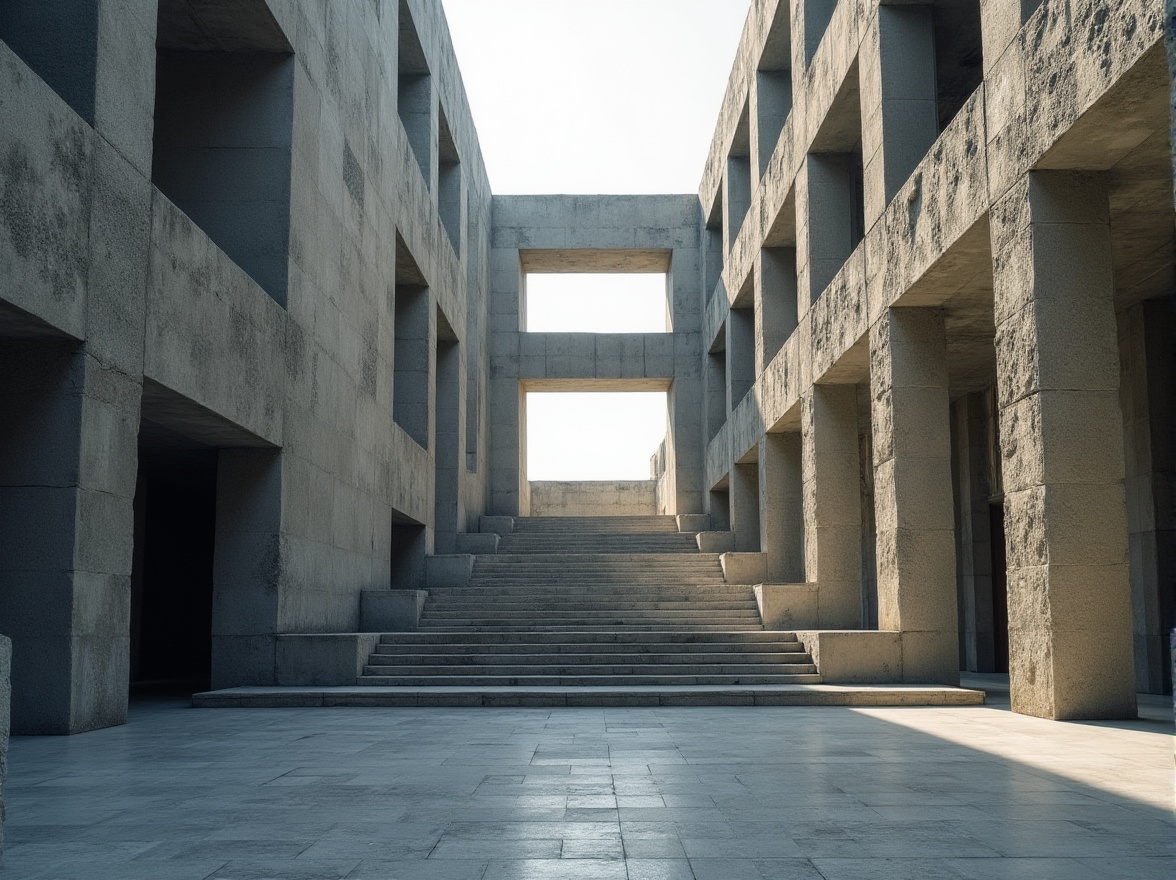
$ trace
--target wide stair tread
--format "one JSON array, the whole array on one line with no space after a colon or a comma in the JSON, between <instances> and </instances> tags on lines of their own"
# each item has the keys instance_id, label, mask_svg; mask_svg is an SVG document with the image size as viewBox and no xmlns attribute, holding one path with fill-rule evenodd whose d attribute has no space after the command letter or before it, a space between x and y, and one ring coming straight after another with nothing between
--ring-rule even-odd
<instances>
[{"instance_id":1,"label":"wide stair tread","mask_svg":"<svg viewBox=\"0 0 1176 880\"><path fill-rule=\"evenodd\" d=\"M819 671L795 633L764 631L752 587L725 582L718 554L699 553L693 535L679 533L674 516L653 517L540 517L516 519L514 533L501 537L498 554L477 556L468 587L431 590L416 632L383 635L368 659L359 683L398 687L681 687L820 683Z\"/></svg>"}]
</instances>

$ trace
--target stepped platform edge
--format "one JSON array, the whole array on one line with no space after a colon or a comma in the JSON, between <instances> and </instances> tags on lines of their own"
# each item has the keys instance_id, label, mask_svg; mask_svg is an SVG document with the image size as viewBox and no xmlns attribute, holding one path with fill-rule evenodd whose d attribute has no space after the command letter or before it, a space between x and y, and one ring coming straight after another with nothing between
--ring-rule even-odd
<instances>
[{"instance_id":1,"label":"stepped platform edge","mask_svg":"<svg viewBox=\"0 0 1176 880\"><path fill-rule=\"evenodd\" d=\"M193 694L192 705L198 708L303 708L326 707L346 708L461 707L671 707L694 706L968 706L985 704L983 691L930 684L849 685L799 684L795 685L646 687L638 686L580 687L389 687L367 686L307 687L240 687Z\"/></svg>"}]
</instances>

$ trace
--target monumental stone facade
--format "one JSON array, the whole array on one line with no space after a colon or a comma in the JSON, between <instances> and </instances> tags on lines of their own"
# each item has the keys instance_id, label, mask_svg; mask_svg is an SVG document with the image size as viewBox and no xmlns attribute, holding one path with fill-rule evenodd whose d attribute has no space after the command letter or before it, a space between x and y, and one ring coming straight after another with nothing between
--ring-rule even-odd
<instances>
[{"instance_id":1,"label":"monumental stone facade","mask_svg":"<svg viewBox=\"0 0 1176 880\"><path fill-rule=\"evenodd\" d=\"M862 630L861 662L897 669L902 680L956 683L960 670L1010 670L1014 709L1051 718L1130 716L1137 692L1171 689L1165 642L1176 594L1174 260L1170 96L1162 0L930 0L917 6L864 0L754 0L697 196L492 196L439 0L12 0L0 6L0 629L12 639L12 722L15 733L71 733L124 722L129 682L208 677L214 687L288 683L279 636L359 631L364 591L423 588L486 546L479 518L532 512L524 446L528 390L665 390L669 406L666 446L657 456L655 509L710 524L699 543L722 548L728 581L762 584L780 618L799 631ZM664 271L669 332L646 334L527 333L524 306L528 272Z\"/></svg>"}]
</instances>

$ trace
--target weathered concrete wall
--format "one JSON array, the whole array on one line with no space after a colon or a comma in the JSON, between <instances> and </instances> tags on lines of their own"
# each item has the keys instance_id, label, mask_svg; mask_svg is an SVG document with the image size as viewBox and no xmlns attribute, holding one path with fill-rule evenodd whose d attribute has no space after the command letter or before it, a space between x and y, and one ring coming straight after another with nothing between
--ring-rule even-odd
<instances>
[{"instance_id":1,"label":"weathered concrete wall","mask_svg":"<svg viewBox=\"0 0 1176 880\"><path fill-rule=\"evenodd\" d=\"M1000 499L1002 464L1008 525L1009 597L1014 703L1020 710L1053 717L1131 713L1131 654L1147 660L1150 680L1161 678L1158 620L1171 590L1154 584L1157 559L1146 550L1159 534L1135 505L1128 567L1126 502L1149 492L1166 453L1143 448L1169 416L1156 391L1140 394L1162 366L1143 367L1147 339L1121 333L1118 346L1137 390L1130 436L1148 460L1128 464L1130 498L1123 494L1123 458L1112 446L1125 426L1105 394L1120 390L1104 356L1115 351L1115 312L1157 307L1175 288L1170 193L1171 75L1163 57L1161 0L1072 0L1030 5L1016 0L916 8L859 0L832 3L753 2L725 97L699 194L706 253L700 360L709 377L704 485L719 519L747 508L739 468L765 468L763 438L771 433L801 435L805 569L788 577L815 583L820 626L866 624L875 583L880 626L903 633L904 674L950 680L958 663L958 608L968 632L963 661L980 667L992 663L992 597L985 516L990 498ZM1105 208L1080 221L1031 197L1042 168L1061 171L1110 168ZM1033 623L1034 611L1105 571L1112 576L1086 604L1100 618L1113 657L1097 671L1072 650L1085 623L1061 609ZM760 487L760 547L786 560L797 523L787 467ZM1064 320L1054 315L1052 276L1078 263L1086 268L1069 286L1102 285ZM1068 530L1087 535L1083 554L1061 544L1046 563L1040 548ZM1129 566L1135 590L1136 645L1125 626ZM1001 423L976 419L975 404L985 396L997 402ZM1070 443L1086 444L1088 468L1062 466ZM982 481L983 453L999 448L998 479ZM1085 491L1090 502L1055 508L1042 499ZM953 524L952 468L967 502ZM748 152L754 176L745 216L742 206ZM1062 352L1087 352L1084 374ZM1086 532L1096 517L1114 538ZM1042 657L1046 668L1027 672L1032 657ZM1033 409L1036 394L1059 403ZM957 601L956 577L968 595Z\"/></svg>"},{"instance_id":2,"label":"weathered concrete wall","mask_svg":"<svg viewBox=\"0 0 1176 880\"><path fill-rule=\"evenodd\" d=\"M0 133L5 197L0 218L0 556L0 613L14 642L13 728L25 733L78 732L125 719L138 446L164 436L218 450L211 674L216 685L274 682L278 634L357 630L361 591L390 586L392 519L424 524L418 556L475 525L488 499L488 375L489 187L439 2L332 3L325 0L250 0L192 26L204 3L103 3L96 21L66 14L39 18L41 4L6 4L0 19L0 90L7 110ZM439 348L446 346L441 399L430 383L419 403L428 423L415 440L393 423L397 284L423 286L428 321L405 343L421 347L432 384ZM398 110L398 70L429 72L418 84L429 123L447 120L445 205L439 198L440 132L426 129L424 162L414 153ZM420 45L400 59L402 30ZM79 54L64 81L62 59L73 47ZM424 573L424 559L401 569Z\"/></svg>"},{"instance_id":3,"label":"weathered concrete wall","mask_svg":"<svg viewBox=\"0 0 1176 880\"><path fill-rule=\"evenodd\" d=\"M532 516L641 516L658 514L656 480L642 481L530 481Z\"/></svg>"}]
</instances>

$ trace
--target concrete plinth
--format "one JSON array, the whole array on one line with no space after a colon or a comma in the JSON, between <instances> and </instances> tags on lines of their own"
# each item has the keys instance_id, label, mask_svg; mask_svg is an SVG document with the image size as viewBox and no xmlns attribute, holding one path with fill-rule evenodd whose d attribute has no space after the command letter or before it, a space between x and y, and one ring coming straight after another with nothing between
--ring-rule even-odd
<instances>
[{"instance_id":1,"label":"concrete plinth","mask_svg":"<svg viewBox=\"0 0 1176 880\"><path fill-rule=\"evenodd\" d=\"M411 632L416 631L428 592L423 590L368 590L361 593L361 630L365 632Z\"/></svg>"}]
</instances>

